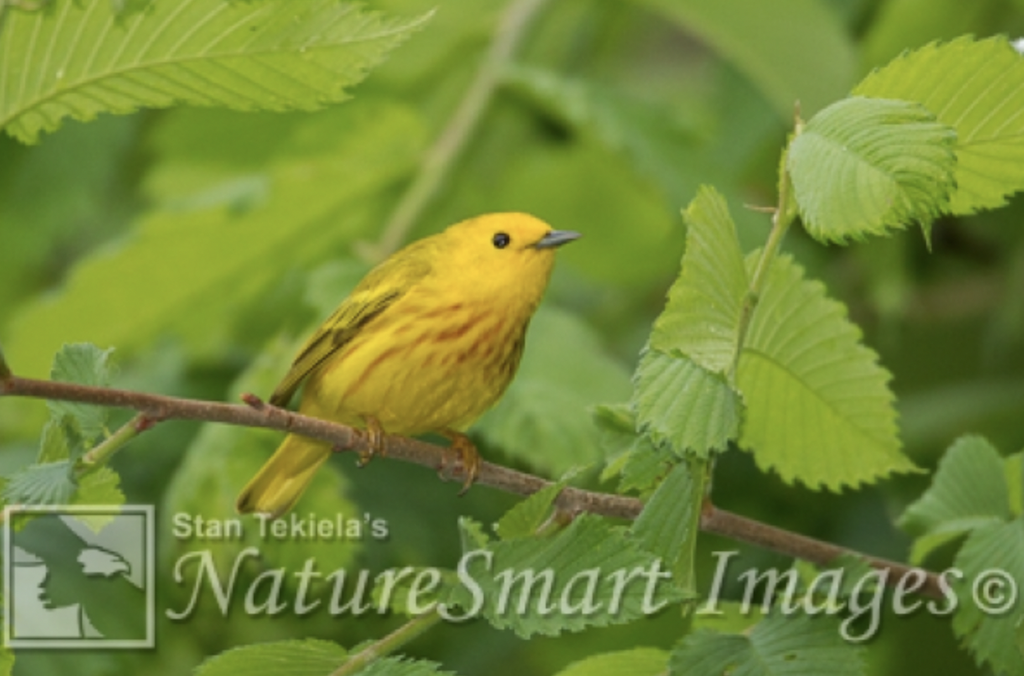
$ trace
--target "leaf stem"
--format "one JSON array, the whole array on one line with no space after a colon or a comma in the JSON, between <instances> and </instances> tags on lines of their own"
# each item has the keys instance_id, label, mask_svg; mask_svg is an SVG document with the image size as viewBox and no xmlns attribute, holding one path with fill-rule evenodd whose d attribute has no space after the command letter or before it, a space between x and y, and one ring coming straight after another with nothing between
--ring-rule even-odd
<instances>
[{"instance_id":1,"label":"leaf stem","mask_svg":"<svg viewBox=\"0 0 1024 676\"><path fill-rule=\"evenodd\" d=\"M796 215L791 205L790 180L783 161L780 175L778 204L773 211L771 228L765 245L762 249L743 301L739 322L736 347L728 374L729 382L734 385L739 362L753 315L767 282L768 273L775 259L784 236Z\"/></svg>"},{"instance_id":2,"label":"leaf stem","mask_svg":"<svg viewBox=\"0 0 1024 676\"><path fill-rule=\"evenodd\" d=\"M143 432L151 428L157 421L151 418L146 413L139 413L104 440L83 455L79 460L75 469L75 474L80 478L90 473L99 467L107 463L117 451L124 447L128 442Z\"/></svg>"},{"instance_id":3,"label":"leaf stem","mask_svg":"<svg viewBox=\"0 0 1024 676\"><path fill-rule=\"evenodd\" d=\"M394 651L417 637L442 620L440 615L437 611L432 611L413 618L388 635L376 641L354 654L329 676L349 676L357 673L374 661Z\"/></svg>"},{"instance_id":4,"label":"leaf stem","mask_svg":"<svg viewBox=\"0 0 1024 676\"><path fill-rule=\"evenodd\" d=\"M417 173L392 212L380 238L370 253L377 259L383 259L398 249L439 189L463 149L478 126L500 82L501 75L521 43L532 20L548 0L514 0L508 6L496 29L490 48L446 126L426 153Z\"/></svg>"}]
</instances>

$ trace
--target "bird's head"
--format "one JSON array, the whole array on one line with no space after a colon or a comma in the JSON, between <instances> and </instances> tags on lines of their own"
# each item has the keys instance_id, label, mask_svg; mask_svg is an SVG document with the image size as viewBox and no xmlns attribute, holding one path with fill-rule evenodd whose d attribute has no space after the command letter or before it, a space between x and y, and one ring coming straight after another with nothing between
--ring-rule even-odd
<instances>
[{"instance_id":1,"label":"bird's head","mask_svg":"<svg viewBox=\"0 0 1024 676\"><path fill-rule=\"evenodd\" d=\"M450 272L464 280L468 291L504 298L512 293L533 307L538 303L550 276L557 247L581 237L577 232L552 229L546 222L525 213L496 213L481 216L461 222L448 228L444 233L448 252L444 259L451 262Z\"/></svg>"}]
</instances>

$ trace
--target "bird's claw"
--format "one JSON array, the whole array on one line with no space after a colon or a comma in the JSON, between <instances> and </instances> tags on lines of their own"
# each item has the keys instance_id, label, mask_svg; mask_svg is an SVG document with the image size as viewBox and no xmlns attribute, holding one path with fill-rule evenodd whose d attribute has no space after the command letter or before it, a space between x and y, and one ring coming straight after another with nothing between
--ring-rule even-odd
<instances>
[{"instance_id":1,"label":"bird's claw","mask_svg":"<svg viewBox=\"0 0 1024 676\"><path fill-rule=\"evenodd\" d=\"M458 494L460 496L465 495L477 478L481 462L480 456L475 446L467 436L461 433L449 430L444 433L452 442L449 450L457 452L465 478L462 487ZM442 455L441 464L438 468L439 477L445 478L444 471L447 465L448 453Z\"/></svg>"},{"instance_id":2,"label":"bird's claw","mask_svg":"<svg viewBox=\"0 0 1024 676\"><path fill-rule=\"evenodd\" d=\"M366 439L365 447L359 451L359 457L357 463L357 467L363 467L376 455L385 456L383 439L384 435L384 431L379 421L375 418L371 416L365 416L366 429L362 433Z\"/></svg>"}]
</instances>

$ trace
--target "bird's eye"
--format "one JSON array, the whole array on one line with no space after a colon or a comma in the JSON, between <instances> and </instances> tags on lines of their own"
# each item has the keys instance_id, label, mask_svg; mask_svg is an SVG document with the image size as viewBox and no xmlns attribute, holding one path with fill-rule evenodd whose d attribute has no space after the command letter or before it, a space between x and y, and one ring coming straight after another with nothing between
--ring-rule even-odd
<instances>
[{"instance_id":1,"label":"bird's eye","mask_svg":"<svg viewBox=\"0 0 1024 676\"><path fill-rule=\"evenodd\" d=\"M508 246L510 242L510 237L507 233L501 232L497 232L493 237L492 241L495 248L502 249Z\"/></svg>"}]
</instances>

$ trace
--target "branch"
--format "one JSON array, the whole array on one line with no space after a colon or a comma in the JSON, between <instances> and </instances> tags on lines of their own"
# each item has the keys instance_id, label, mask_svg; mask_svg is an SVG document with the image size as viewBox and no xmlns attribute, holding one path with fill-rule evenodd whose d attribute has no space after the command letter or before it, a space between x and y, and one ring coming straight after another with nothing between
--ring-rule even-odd
<instances>
[{"instance_id":1,"label":"branch","mask_svg":"<svg viewBox=\"0 0 1024 676\"><path fill-rule=\"evenodd\" d=\"M369 440L362 430L292 412L267 404L253 395L243 395L244 405L187 399L118 389L16 377L12 375L0 378L0 395L71 401L137 410L141 415L135 419L145 423L132 425L136 435L165 420L197 420L271 429L300 434L332 443L338 452L357 452L369 449ZM701 530L826 566L844 553L861 558L874 568L887 572L885 583L894 586L909 576L905 589L938 598L943 597L937 574L871 556L766 524L715 507L705 501L700 520ZM402 436L384 435L383 446L385 457L436 469L443 480L461 482L465 478L458 454L448 448ZM643 503L636 498L566 487L554 503L558 509L571 514L584 512L629 520L635 519L643 509ZM475 483L518 495L529 495L553 483L540 477L483 461ZM110 454L90 453L92 459L108 459ZM0 354L0 373L7 369Z\"/></svg>"}]
</instances>

